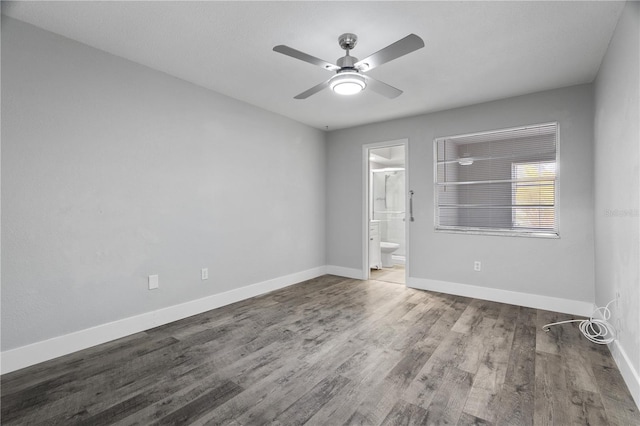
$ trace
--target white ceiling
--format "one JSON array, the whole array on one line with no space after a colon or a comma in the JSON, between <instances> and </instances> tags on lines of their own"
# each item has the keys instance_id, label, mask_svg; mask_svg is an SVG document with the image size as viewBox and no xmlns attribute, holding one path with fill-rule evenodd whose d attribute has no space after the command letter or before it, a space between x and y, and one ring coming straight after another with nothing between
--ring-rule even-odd
<instances>
[{"instance_id":1,"label":"white ceiling","mask_svg":"<svg viewBox=\"0 0 640 426\"><path fill-rule=\"evenodd\" d=\"M341 2L323 1L201 2L159 1L125 2L8 2L2 1L2 10L4 14L246 102L318 128L331 130L445 109L593 81L624 4L606 1L502 2L487 1L465 2ZM333 63L345 53L337 44L338 35L347 32L358 34L359 42L351 54L361 59L413 32L424 39L426 47L370 71L370 75L404 91L400 97L390 100L370 91L351 97L342 97L325 90L305 100L294 100L294 96L332 76L330 72L272 51L273 45L284 44Z\"/></svg>"}]
</instances>

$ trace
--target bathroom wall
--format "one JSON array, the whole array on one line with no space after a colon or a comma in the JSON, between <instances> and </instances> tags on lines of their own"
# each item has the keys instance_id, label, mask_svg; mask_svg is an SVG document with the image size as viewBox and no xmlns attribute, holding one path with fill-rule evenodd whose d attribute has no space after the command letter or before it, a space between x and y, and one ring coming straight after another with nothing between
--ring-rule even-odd
<instances>
[{"instance_id":1,"label":"bathroom wall","mask_svg":"<svg viewBox=\"0 0 640 426\"><path fill-rule=\"evenodd\" d=\"M406 214L406 191L405 172L401 170L384 170L386 171L373 173L378 193L376 195L377 201L371 205L375 208L375 216L380 222L381 237L384 242L395 243L399 245L392 255L396 263L404 263L404 258L406 254L406 232L404 219ZM370 154L380 157L380 163L370 162L370 169L405 168L405 145L393 145L370 149Z\"/></svg>"},{"instance_id":2,"label":"bathroom wall","mask_svg":"<svg viewBox=\"0 0 640 426\"><path fill-rule=\"evenodd\" d=\"M373 192L371 206L374 219L380 220L380 225L381 240L385 242L397 243L399 248L392 253L397 263L403 263L406 252L405 234L406 194L405 172L401 170L386 170L384 171L370 172L370 180ZM369 155L381 160L369 161L369 170L375 170L397 168L405 168L405 149L402 144L369 149Z\"/></svg>"},{"instance_id":3,"label":"bathroom wall","mask_svg":"<svg viewBox=\"0 0 640 426\"><path fill-rule=\"evenodd\" d=\"M325 139L321 131L51 33L2 16L2 352L104 324L121 324L123 318L153 318L143 315L264 282L325 271ZM159 273L160 289L148 291L146 276ZM199 269L209 267L209 280L201 281Z\"/></svg>"}]
</instances>

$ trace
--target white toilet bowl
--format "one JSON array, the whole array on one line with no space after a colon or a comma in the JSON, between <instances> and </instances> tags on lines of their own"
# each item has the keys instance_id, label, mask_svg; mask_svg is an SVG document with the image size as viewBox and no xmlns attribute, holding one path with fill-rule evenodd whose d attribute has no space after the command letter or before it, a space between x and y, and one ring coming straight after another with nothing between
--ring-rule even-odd
<instances>
[{"instance_id":1,"label":"white toilet bowl","mask_svg":"<svg viewBox=\"0 0 640 426\"><path fill-rule=\"evenodd\" d=\"M393 267L392 254L394 252L398 249L400 245L396 243L386 242L380 242L381 252L382 267Z\"/></svg>"}]
</instances>

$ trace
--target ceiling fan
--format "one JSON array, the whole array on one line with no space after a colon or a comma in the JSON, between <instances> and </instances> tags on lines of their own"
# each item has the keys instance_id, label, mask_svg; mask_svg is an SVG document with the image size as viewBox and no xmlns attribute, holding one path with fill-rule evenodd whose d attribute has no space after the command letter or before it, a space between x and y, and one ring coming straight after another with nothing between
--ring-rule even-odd
<instances>
[{"instance_id":1,"label":"ceiling fan","mask_svg":"<svg viewBox=\"0 0 640 426\"><path fill-rule=\"evenodd\" d=\"M364 73L376 67L424 47L424 41L417 35L411 34L380 50L362 60L358 60L356 57L350 56L350 52L357 44L357 35L350 33L344 33L338 39L339 46L346 51L346 55L338 59L336 65L284 45L274 46L273 51L322 67L327 70L336 72L336 74L328 80L317 85L297 95L294 99L305 99L329 86L335 93L343 95L351 95L356 94L368 87L372 90L388 98L394 98L403 93L401 90L373 78Z\"/></svg>"}]
</instances>

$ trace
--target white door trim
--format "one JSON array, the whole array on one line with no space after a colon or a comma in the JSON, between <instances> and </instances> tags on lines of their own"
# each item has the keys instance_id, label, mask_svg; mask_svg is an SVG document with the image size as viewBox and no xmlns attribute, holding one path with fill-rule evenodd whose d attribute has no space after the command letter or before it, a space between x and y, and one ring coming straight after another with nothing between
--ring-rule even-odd
<instances>
[{"instance_id":1,"label":"white door trim","mask_svg":"<svg viewBox=\"0 0 640 426\"><path fill-rule=\"evenodd\" d=\"M369 203L370 189L369 176L370 172L369 167L369 150L377 148L396 146L402 145L404 147L405 189L408 195L409 187L409 169L408 165L409 153L409 147L408 138L384 141L366 144L362 145L362 213L361 211L363 237L362 242L362 279L369 279L370 268L369 267L369 250L368 246L369 236ZM409 234L409 197L405 196L405 203L405 281L409 274L410 267Z\"/></svg>"}]
</instances>

